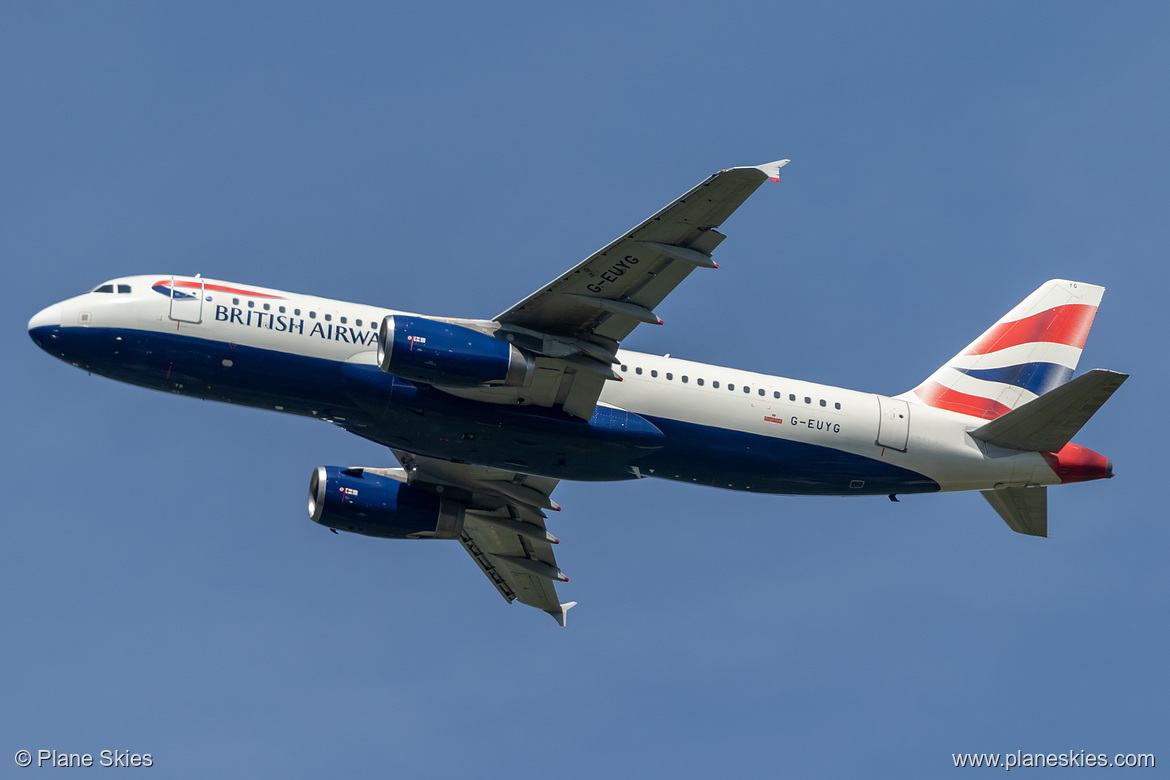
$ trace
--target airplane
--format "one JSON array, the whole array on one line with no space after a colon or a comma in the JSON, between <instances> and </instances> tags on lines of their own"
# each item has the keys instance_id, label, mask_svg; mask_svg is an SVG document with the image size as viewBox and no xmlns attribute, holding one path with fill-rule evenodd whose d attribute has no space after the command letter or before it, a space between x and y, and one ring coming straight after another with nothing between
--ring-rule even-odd
<instances>
[{"instance_id":1,"label":"airplane","mask_svg":"<svg viewBox=\"0 0 1170 780\"><path fill-rule=\"evenodd\" d=\"M1097 368L1072 378L1104 291L1101 286L1059 279L1046 282L917 386L894 397L621 349L621 343L641 324L662 325L654 309L694 271L714 269L721 224L765 181L777 181L788 160L721 170L568 271L490 320L430 316L194 276L158 274L117 278L38 312L28 323L31 339L46 352L88 372L158 390L320 419L391 449L399 466L320 466L310 476L308 511L312 520L330 529L383 538L458 540L504 598L548 612L563 626L574 602L560 603L555 584L569 580L557 565L546 512L561 509L551 496L560 480L607 481L659 478L736 490L779 494L896 496L977 489L1013 531L1047 537L1047 486L1113 477L1112 461L1070 440L1129 376Z\"/></svg>"}]
</instances>

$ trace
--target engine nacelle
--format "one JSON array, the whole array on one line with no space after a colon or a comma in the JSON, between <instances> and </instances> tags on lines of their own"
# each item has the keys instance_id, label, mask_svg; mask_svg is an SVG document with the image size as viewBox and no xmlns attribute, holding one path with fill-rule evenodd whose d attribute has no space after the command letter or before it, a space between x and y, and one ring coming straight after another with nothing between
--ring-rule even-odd
<instances>
[{"instance_id":1,"label":"engine nacelle","mask_svg":"<svg viewBox=\"0 0 1170 780\"><path fill-rule=\"evenodd\" d=\"M409 485L403 481L364 470L322 466L315 469L310 482L308 508L311 519L324 526L369 536L388 538L427 538L450 539L459 538L463 528L464 507L459 503L433 492Z\"/></svg>"},{"instance_id":2,"label":"engine nacelle","mask_svg":"<svg viewBox=\"0 0 1170 780\"><path fill-rule=\"evenodd\" d=\"M522 387L530 383L534 366L532 358L507 342L466 327L408 315L391 315L384 318L379 332L377 359L382 371L413 381L443 386L470 387L486 385Z\"/></svg>"}]
</instances>

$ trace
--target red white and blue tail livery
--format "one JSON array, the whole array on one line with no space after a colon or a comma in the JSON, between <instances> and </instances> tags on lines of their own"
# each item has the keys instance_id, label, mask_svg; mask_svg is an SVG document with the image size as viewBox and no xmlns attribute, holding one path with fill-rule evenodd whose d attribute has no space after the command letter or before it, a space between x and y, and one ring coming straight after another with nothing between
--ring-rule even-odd
<instances>
[{"instance_id":1,"label":"red white and blue tail livery","mask_svg":"<svg viewBox=\"0 0 1170 780\"><path fill-rule=\"evenodd\" d=\"M308 511L312 520L328 528L388 539L457 539L503 597L547 612L563 625L572 602L561 603L556 587L569 579L557 564L547 513L561 509L550 496L560 480L606 481L657 478L745 491L784 494L890 496L961 490L979 490L1013 531L1047 536L1047 486L1112 477L1109 459L1070 441L1127 377L1101 368L1073 376L1104 290L1089 283L1049 280L915 389L893 397L623 349L622 343L639 325L662 325L654 309L693 272L714 272L713 252L726 237L717 229L763 182L779 179L785 161L720 171L537 291L489 320L426 315L205 278L164 274L118 278L44 309L29 321L30 337L46 352L87 371L145 387L320 419L389 448L398 466L318 466L310 477Z\"/></svg>"},{"instance_id":2,"label":"red white and blue tail livery","mask_svg":"<svg viewBox=\"0 0 1170 780\"><path fill-rule=\"evenodd\" d=\"M916 397L932 407L990 420L1033 400L1069 380L1075 370L1104 291L1102 286L1053 279L1040 287L913 391Z\"/></svg>"}]
</instances>

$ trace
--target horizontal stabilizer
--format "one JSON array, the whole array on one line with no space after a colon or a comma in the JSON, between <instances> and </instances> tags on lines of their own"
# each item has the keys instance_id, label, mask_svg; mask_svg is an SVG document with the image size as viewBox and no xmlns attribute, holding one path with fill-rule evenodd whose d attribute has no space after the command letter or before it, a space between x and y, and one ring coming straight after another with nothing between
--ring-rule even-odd
<instances>
[{"instance_id":1,"label":"horizontal stabilizer","mask_svg":"<svg viewBox=\"0 0 1170 780\"><path fill-rule=\"evenodd\" d=\"M982 495L1003 519L1012 530L1022 534L1043 537L1047 537L1047 502L1046 487L1011 487L1003 489L981 491Z\"/></svg>"},{"instance_id":2,"label":"horizontal stabilizer","mask_svg":"<svg viewBox=\"0 0 1170 780\"><path fill-rule=\"evenodd\" d=\"M1045 452L1060 451L1121 385L1128 378L1127 374L1100 369L1094 369L1062 385L1037 398L1002 415L972 432L970 436L991 444L1012 449Z\"/></svg>"}]
</instances>

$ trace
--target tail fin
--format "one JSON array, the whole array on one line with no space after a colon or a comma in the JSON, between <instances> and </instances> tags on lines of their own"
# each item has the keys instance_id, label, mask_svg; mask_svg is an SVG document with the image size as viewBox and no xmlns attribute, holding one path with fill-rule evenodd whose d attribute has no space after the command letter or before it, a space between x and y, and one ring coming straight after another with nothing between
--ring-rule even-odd
<instances>
[{"instance_id":1,"label":"tail fin","mask_svg":"<svg viewBox=\"0 0 1170 780\"><path fill-rule=\"evenodd\" d=\"M1069 380L1076 367L1104 291L1101 286L1063 280L1051 280L1041 286L984 333L912 391L918 400L930 406L984 419L992 420L1042 395Z\"/></svg>"}]
</instances>

